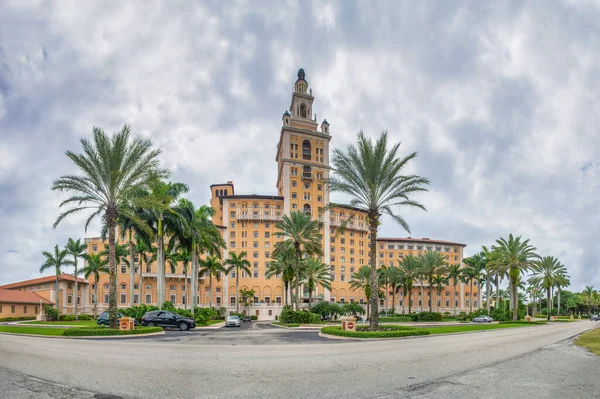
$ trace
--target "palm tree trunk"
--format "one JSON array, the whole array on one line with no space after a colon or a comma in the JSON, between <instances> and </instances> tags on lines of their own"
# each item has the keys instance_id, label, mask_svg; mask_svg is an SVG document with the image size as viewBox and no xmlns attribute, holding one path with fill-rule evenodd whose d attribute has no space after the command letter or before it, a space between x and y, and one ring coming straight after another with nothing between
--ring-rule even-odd
<instances>
[{"instance_id":1,"label":"palm tree trunk","mask_svg":"<svg viewBox=\"0 0 600 399\"><path fill-rule=\"evenodd\" d=\"M393 292L392 290L392 308L395 309L395 298L396 288L394 285L392 288Z\"/></svg>"},{"instance_id":2,"label":"palm tree trunk","mask_svg":"<svg viewBox=\"0 0 600 399\"><path fill-rule=\"evenodd\" d=\"M94 319L97 319L97 314L98 292L98 285L99 275L96 274L95 277L94 296L95 296L94 307Z\"/></svg>"},{"instance_id":3,"label":"palm tree trunk","mask_svg":"<svg viewBox=\"0 0 600 399\"><path fill-rule=\"evenodd\" d=\"M209 305L211 309L213 306L213 301L212 303L213 298L212 283L213 274L212 274L211 270L207 270L209 271Z\"/></svg>"},{"instance_id":4,"label":"palm tree trunk","mask_svg":"<svg viewBox=\"0 0 600 399\"><path fill-rule=\"evenodd\" d=\"M159 218L158 223L157 252L157 290L158 290L157 294L158 306L161 310L165 301L165 274L164 251L163 221Z\"/></svg>"},{"instance_id":5,"label":"palm tree trunk","mask_svg":"<svg viewBox=\"0 0 600 399\"><path fill-rule=\"evenodd\" d=\"M512 302L513 310L513 320L518 320L518 289L517 285L516 276L511 282L511 289L513 298Z\"/></svg>"},{"instance_id":6,"label":"palm tree trunk","mask_svg":"<svg viewBox=\"0 0 600 399\"><path fill-rule=\"evenodd\" d=\"M239 269L240 268L236 267L236 312L239 313Z\"/></svg>"},{"instance_id":7,"label":"palm tree trunk","mask_svg":"<svg viewBox=\"0 0 600 399\"><path fill-rule=\"evenodd\" d=\"M309 300L308 307L309 311L311 310L312 294L312 290L310 288L310 284L308 284L309 292Z\"/></svg>"},{"instance_id":8,"label":"palm tree trunk","mask_svg":"<svg viewBox=\"0 0 600 399\"><path fill-rule=\"evenodd\" d=\"M198 283L199 279L198 270L198 260L197 256L195 239L192 239L191 250L191 257L192 269L190 278L191 280L191 306L190 304L192 318L195 318L195 309L198 305Z\"/></svg>"},{"instance_id":9,"label":"palm tree trunk","mask_svg":"<svg viewBox=\"0 0 600 399\"><path fill-rule=\"evenodd\" d=\"M470 293L471 297L470 304L470 313L474 312L473 311L473 297L472 293L473 281L472 279L470 282Z\"/></svg>"},{"instance_id":10,"label":"palm tree trunk","mask_svg":"<svg viewBox=\"0 0 600 399\"><path fill-rule=\"evenodd\" d=\"M432 312L433 306L432 286L432 280L430 279L428 280L429 288L429 311Z\"/></svg>"},{"instance_id":11,"label":"palm tree trunk","mask_svg":"<svg viewBox=\"0 0 600 399\"><path fill-rule=\"evenodd\" d=\"M78 273L77 256L74 256L74 266L75 282L74 286L75 290L75 320L78 320Z\"/></svg>"},{"instance_id":12,"label":"palm tree trunk","mask_svg":"<svg viewBox=\"0 0 600 399\"><path fill-rule=\"evenodd\" d=\"M550 288L548 287L546 288L547 294L547 320L550 321L551 317L550 303L550 299L551 295L550 292Z\"/></svg>"},{"instance_id":13,"label":"palm tree trunk","mask_svg":"<svg viewBox=\"0 0 600 399\"><path fill-rule=\"evenodd\" d=\"M378 329L379 325L379 314L378 310L379 300L379 292L377 268L377 237L379 222L379 215L375 213L372 213L368 215L369 217L369 224L370 234L369 251L370 277L371 295L370 302L371 314L369 328L372 331Z\"/></svg>"},{"instance_id":14,"label":"palm tree trunk","mask_svg":"<svg viewBox=\"0 0 600 399\"><path fill-rule=\"evenodd\" d=\"M300 297L299 293L300 275L300 255L301 257L300 248L298 244L295 249L295 296L296 294L295 303L295 309L297 312L300 308Z\"/></svg>"},{"instance_id":15,"label":"palm tree trunk","mask_svg":"<svg viewBox=\"0 0 600 399\"><path fill-rule=\"evenodd\" d=\"M420 286L421 297L419 307L420 308L419 310L421 313L423 308L424 294L423 280L421 277L420 280Z\"/></svg>"},{"instance_id":16,"label":"palm tree trunk","mask_svg":"<svg viewBox=\"0 0 600 399\"><path fill-rule=\"evenodd\" d=\"M284 281L284 306L287 306L288 302L287 300L288 292L288 282L286 281Z\"/></svg>"},{"instance_id":17,"label":"palm tree trunk","mask_svg":"<svg viewBox=\"0 0 600 399\"><path fill-rule=\"evenodd\" d=\"M499 301L499 274L497 273L495 274L495 278L496 296L496 308L498 307Z\"/></svg>"},{"instance_id":18,"label":"palm tree trunk","mask_svg":"<svg viewBox=\"0 0 600 399\"><path fill-rule=\"evenodd\" d=\"M409 315L411 313L412 305L411 300L412 302L412 286L408 291L408 311Z\"/></svg>"},{"instance_id":19,"label":"palm tree trunk","mask_svg":"<svg viewBox=\"0 0 600 399\"><path fill-rule=\"evenodd\" d=\"M143 254L139 254L140 258L139 259L140 269L139 288L139 305L141 306L142 303L144 303L145 305L145 301L143 302L143 267L144 267L142 259Z\"/></svg>"},{"instance_id":20,"label":"palm tree trunk","mask_svg":"<svg viewBox=\"0 0 600 399\"><path fill-rule=\"evenodd\" d=\"M456 317L456 279L453 279L454 284L453 285L453 301L454 313L454 317Z\"/></svg>"},{"instance_id":21,"label":"palm tree trunk","mask_svg":"<svg viewBox=\"0 0 600 399\"><path fill-rule=\"evenodd\" d=\"M558 289L557 296L558 301L557 312L557 316L560 316L560 293L561 291L559 287Z\"/></svg>"},{"instance_id":22,"label":"palm tree trunk","mask_svg":"<svg viewBox=\"0 0 600 399\"><path fill-rule=\"evenodd\" d=\"M57 268L55 272L56 276L55 283L55 305L60 315L61 311L59 305L60 296L59 293L59 269Z\"/></svg>"},{"instance_id":23,"label":"palm tree trunk","mask_svg":"<svg viewBox=\"0 0 600 399\"><path fill-rule=\"evenodd\" d=\"M114 329L118 328L117 311L117 279L116 248L116 224L118 215L116 209L109 209L106 216L109 238L108 236L109 244L108 242L109 250L109 312L110 328Z\"/></svg>"},{"instance_id":24,"label":"palm tree trunk","mask_svg":"<svg viewBox=\"0 0 600 399\"><path fill-rule=\"evenodd\" d=\"M189 293L188 280L187 275L188 275L187 271L187 267L185 268L184 269L184 278L185 294L186 292L184 304L184 308L186 311L188 307Z\"/></svg>"},{"instance_id":25,"label":"palm tree trunk","mask_svg":"<svg viewBox=\"0 0 600 399\"><path fill-rule=\"evenodd\" d=\"M130 307L134 307L134 286L135 272L134 274L135 268L134 264L135 262L133 245L132 236L132 231L133 230L129 229L128 235L129 241L128 243L129 247L130 267L130 281L129 286L130 284L129 291L130 299L129 304L130 302Z\"/></svg>"},{"instance_id":26,"label":"palm tree trunk","mask_svg":"<svg viewBox=\"0 0 600 399\"><path fill-rule=\"evenodd\" d=\"M488 277L486 280L486 297L487 299L486 304L487 314L489 317L491 310L491 306L490 302L491 296L491 285L489 273L488 272Z\"/></svg>"}]
</instances>

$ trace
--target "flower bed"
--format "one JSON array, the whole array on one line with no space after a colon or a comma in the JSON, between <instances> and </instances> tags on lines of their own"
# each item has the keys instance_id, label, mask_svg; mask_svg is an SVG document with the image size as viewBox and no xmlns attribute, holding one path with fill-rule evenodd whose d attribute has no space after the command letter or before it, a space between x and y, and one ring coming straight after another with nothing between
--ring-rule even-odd
<instances>
[{"instance_id":1,"label":"flower bed","mask_svg":"<svg viewBox=\"0 0 600 399\"><path fill-rule=\"evenodd\" d=\"M70 328L65 330L62 334L64 336L117 336L124 335L147 334L159 332L163 331L163 327L137 327L132 330L126 330L112 329L105 327L86 327L82 328Z\"/></svg>"},{"instance_id":2,"label":"flower bed","mask_svg":"<svg viewBox=\"0 0 600 399\"><path fill-rule=\"evenodd\" d=\"M368 331L368 326L359 326L356 331L345 331L340 327L335 326L323 327L321 330L322 335L323 334L354 338L391 338L413 336L428 335L431 333L424 329L419 329L412 327L387 325L385 326L380 326L380 329L376 331Z\"/></svg>"}]
</instances>

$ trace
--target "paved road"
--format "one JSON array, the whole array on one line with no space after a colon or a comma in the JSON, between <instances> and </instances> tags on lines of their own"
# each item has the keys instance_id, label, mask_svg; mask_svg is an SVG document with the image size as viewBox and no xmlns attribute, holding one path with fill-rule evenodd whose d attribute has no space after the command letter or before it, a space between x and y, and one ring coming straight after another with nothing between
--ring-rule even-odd
<instances>
[{"instance_id":1,"label":"paved road","mask_svg":"<svg viewBox=\"0 0 600 399\"><path fill-rule=\"evenodd\" d=\"M11 398L95 397L96 393L117 395L126 398L211 398L234 397L261 398L327 398L342 397L371 398L443 398L508 397L549 398L558 397L597 398L600 388L598 377L600 358L573 346L568 338L584 330L599 325L588 321L575 323L558 323L541 326L491 331L480 333L386 341L319 341L314 331L288 331L253 323L241 329L223 329L188 333L187 337L176 331L156 339L103 341L85 340L63 340L0 335L0 392L9 392ZM42 380L28 378L23 375L31 375Z\"/></svg>"}]
</instances>

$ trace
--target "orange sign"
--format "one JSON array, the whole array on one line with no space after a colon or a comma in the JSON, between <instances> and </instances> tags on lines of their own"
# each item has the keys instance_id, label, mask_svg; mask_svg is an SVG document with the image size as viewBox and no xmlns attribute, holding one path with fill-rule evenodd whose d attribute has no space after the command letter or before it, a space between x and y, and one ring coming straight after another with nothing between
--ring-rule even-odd
<instances>
[{"instance_id":1,"label":"orange sign","mask_svg":"<svg viewBox=\"0 0 600 399\"><path fill-rule=\"evenodd\" d=\"M354 329L354 323L351 321L347 323L347 328L350 329Z\"/></svg>"}]
</instances>

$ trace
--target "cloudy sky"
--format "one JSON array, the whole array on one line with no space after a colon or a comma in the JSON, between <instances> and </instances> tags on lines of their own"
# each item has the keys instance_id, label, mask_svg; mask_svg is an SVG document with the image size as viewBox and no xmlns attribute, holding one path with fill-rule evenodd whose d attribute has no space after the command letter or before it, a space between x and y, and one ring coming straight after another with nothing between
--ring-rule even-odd
<instances>
[{"instance_id":1,"label":"cloudy sky","mask_svg":"<svg viewBox=\"0 0 600 399\"><path fill-rule=\"evenodd\" d=\"M94 124L111 133L129 122L137 134L149 137L163 149L162 162L174 172L174 179L191 185L190 199L199 204L209 201L209 184L233 180L238 193L276 194L275 152L283 113L288 107L297 69L303 67L316 99L314 109L319 120L326 118L331 123L332 147L346 146L361 128L372 137L387 129L393 141L401 141L403 152L419 152L411 170L432 180L430 191L419 197L429 212L401 210L411 227L411 235L386 220L381 235L427 237L465 242L467 256L510 232L528 237L542 255L555 255L568 267L575 291L586 285L600 286L598 259L600 179L600 1L461 2L368 1L191 1L121 2L0 0L0 284L38 276L43 251L65 243L67 238L98 235L98 225L84 233L82 218L71 218L52 231L62 196L49 190L53 179L75 171L63 152L80 148L79 139L90 136Z\"/></svg>"}]
</instances>

